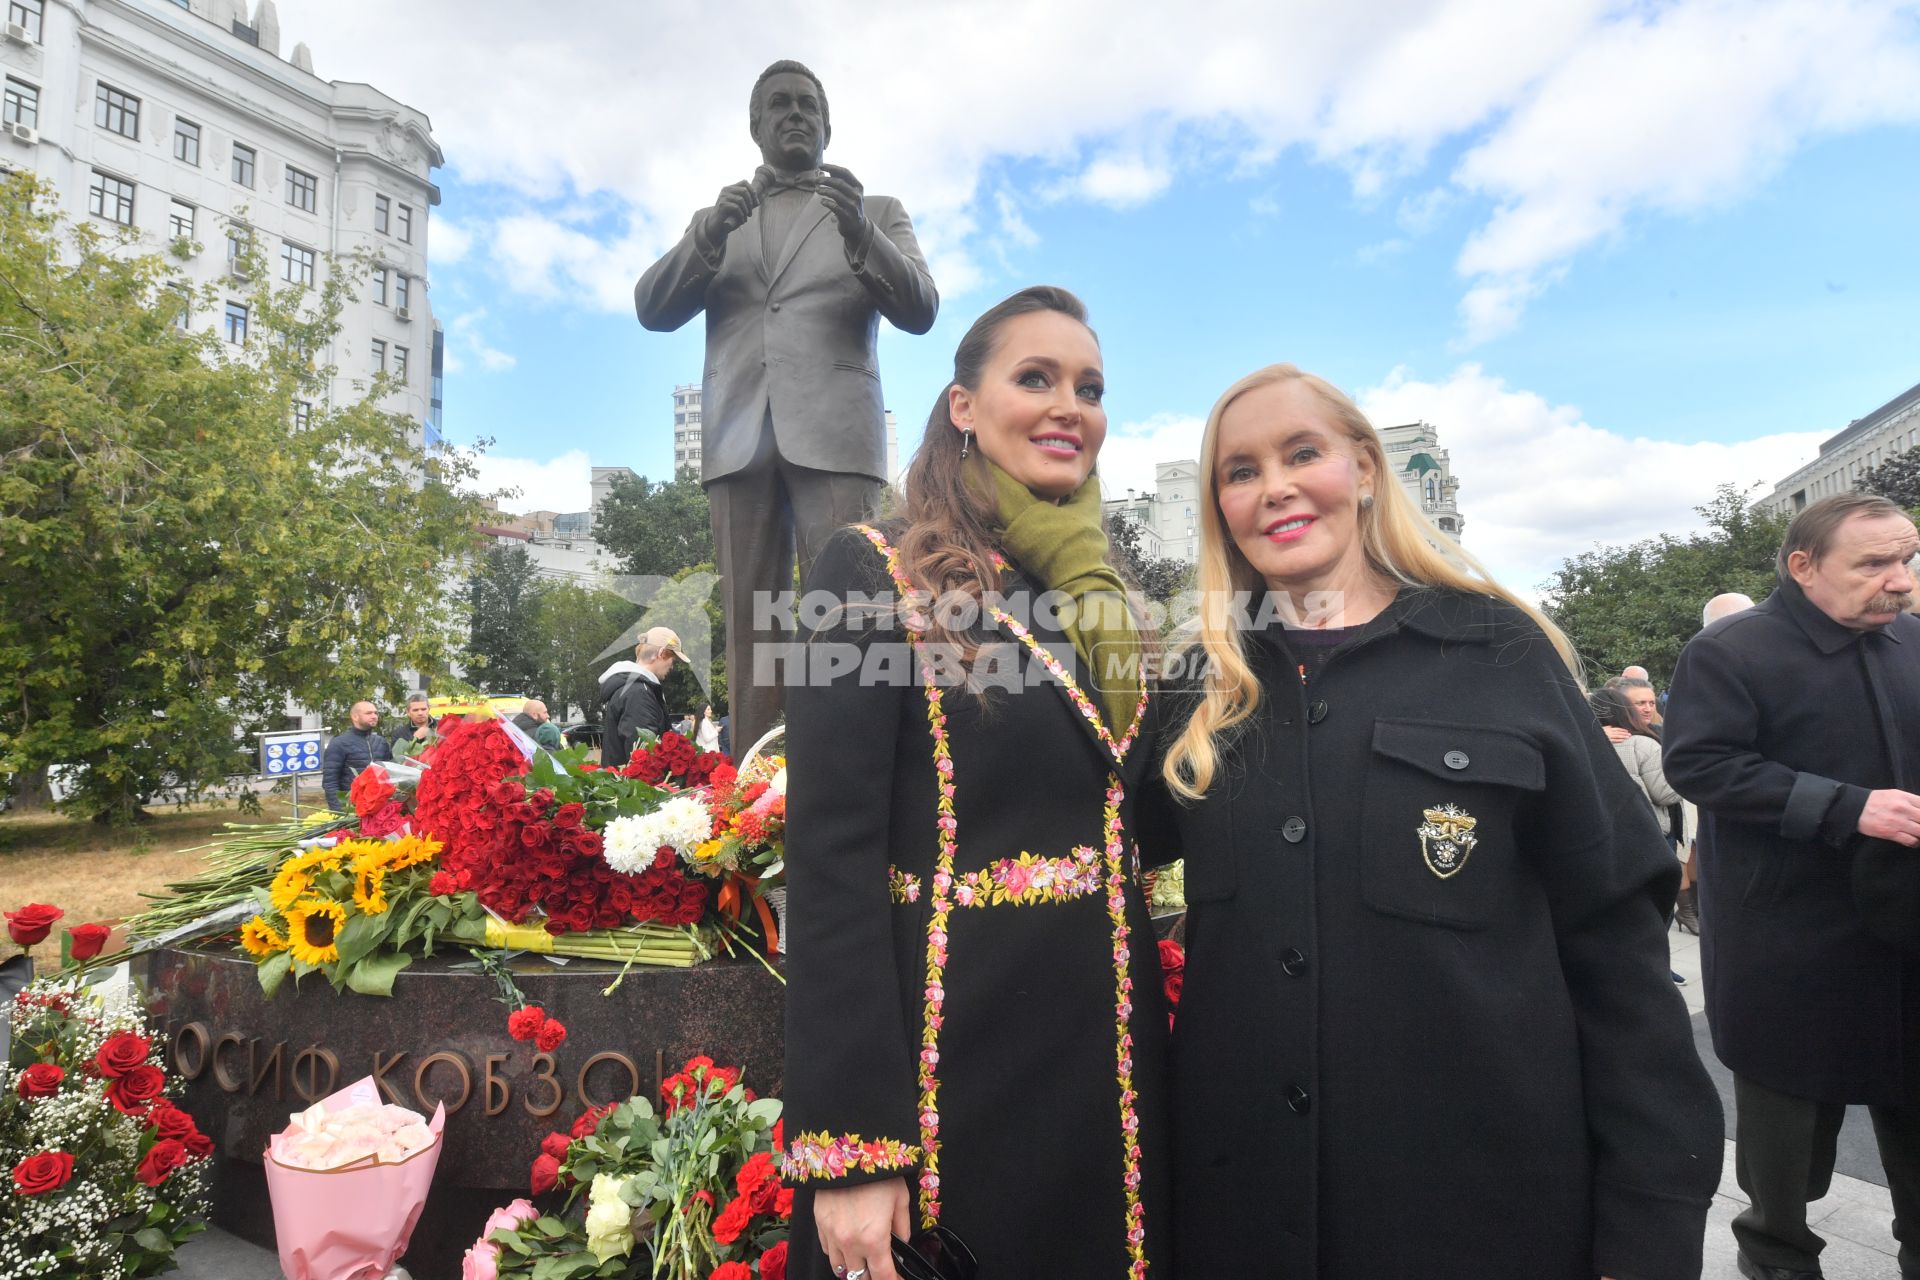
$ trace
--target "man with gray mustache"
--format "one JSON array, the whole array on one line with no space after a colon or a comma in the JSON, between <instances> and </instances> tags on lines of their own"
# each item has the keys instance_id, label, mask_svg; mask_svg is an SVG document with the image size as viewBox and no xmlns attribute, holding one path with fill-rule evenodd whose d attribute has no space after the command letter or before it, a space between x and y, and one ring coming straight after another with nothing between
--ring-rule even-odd
<instances>
[{"instance_id":1,"label":"man with gray mustache","mask_svg":"<svg viewBox=\"0 0 1920 1280\"><path fill-rule=\"evenodd\" d=\"M1699 883L1707 1008L1716 1053L1735 1075L1737 1178L1751 1205L1732 1221L1742 1274L1755 1280L1800 1280L1819 1276L1823 1240L1808 1227L1806 1205L1827 1192L1846 1105L1869 1106L1891 1192L1902 1277L1920 1277L1920 619L1907 612L1917 588L1909 565L1920 543L1909 514L1885 498L1856 493L1822 499L1794 517L1777 558L1777 588L1764 602L1708 625L1683 651L1674 675L1663 741L1667 781L1700 808Z\"/></svg>"}]
</instances>

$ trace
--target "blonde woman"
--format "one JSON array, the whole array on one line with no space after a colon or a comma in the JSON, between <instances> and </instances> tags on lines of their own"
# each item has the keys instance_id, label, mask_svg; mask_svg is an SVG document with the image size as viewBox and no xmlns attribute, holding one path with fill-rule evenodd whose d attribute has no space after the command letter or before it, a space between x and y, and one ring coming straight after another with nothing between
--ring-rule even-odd
<instances>
[{"instance_id":1,"label":"blonde woman","mask_svg":"<svg viewBox=\"0 0 1920 1280\"><path fill-rule=\"evenodd\" d=\"M1588 709L1565 641L1548 622L1450 545L1403 494L1369 421L1334 387L1289 365L1273 365L1234 384L1212 409L1203 440L1198 666L1169 724L1154 823L1141 840L1176 840L1186 857L1188 959L1174 1045L1175 1249L1183 1274L1367 1280L1387 1276L1676 1279L1699 1276L1705 1218L1718 1178L1723 1143L1718 1099L1691 1043L1686 1012L1667 975L1664 911L1672 901L1678 867Z\"/></svg>"}]
</instances>

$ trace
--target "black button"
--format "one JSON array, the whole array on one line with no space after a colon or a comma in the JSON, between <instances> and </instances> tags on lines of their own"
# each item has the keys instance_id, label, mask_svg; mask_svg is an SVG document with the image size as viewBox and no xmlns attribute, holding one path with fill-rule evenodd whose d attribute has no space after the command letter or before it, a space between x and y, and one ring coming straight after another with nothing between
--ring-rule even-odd
<instances>
[{"instance_id":1,"label":"black button","mask_svg":"<svg viewBox=\"0 0 1920 1280\"><path fill-rule=\"evenodd\" d=\"M777 312L781 310L781 304L777 303L773 303L770 308L772 312Z\"/></svg>"},{"instance_id":2,"label":"black button","mask_svg":"<svg viewBox=\"0 0 1920 1280\"><path fill-rule=\"evenodd\" d=\"M1446 753L1443 759L1446 766L1451 769L1462 770L1468 767L1470 760L1466 753L1459 750L1453 750Z\"/></svg>"},{"instance_id":3,"label":"black button","mask_svg":"<svg viewBox=\"0 0 1920 1280\"><path fill-rule=\"evenodd\" d=\"M1328 708L1325 700L1317 700L1310 704L1308 711L1308 718L1309 724L1317 724L1324 720L1328 712Z\"/></svg>"},{"instance_id":4,"label":"black button","mask_svg":"<svg viewBox=\"0 0 1920 1280\"><path fill-rule=\"evenodd\" d=\"M1286 1095L1287 1105L1295 1114L1304 1115L1311 1110L1311 1101L1310 1096L1305 1089L1297 1084L1289 1086Z\"/></svg>"},{"instance_id":5,"label":"black button","mask_svg":"<svg viewBox=\"0 0 1920 1280\"><path fill-rule=\"evenodd\" d=\"M1306 822L1298 816L1290 816L1284 822L1280 832L1289 843L1298 843L1304 838L1307 828Z\"/></svg>"},{"instance_id":6,"label":"black button","mask_svg":"<svg viewBox=\"0 0 1920 1280\"><path fill-rule=\"evenodd\" d=\"M1298 978L1304 975L1308 968L1308 959L1298 948L1291 948L1282 956L1282 965L1283 971L1288 977Z\"/></svg>"}]
</instances>

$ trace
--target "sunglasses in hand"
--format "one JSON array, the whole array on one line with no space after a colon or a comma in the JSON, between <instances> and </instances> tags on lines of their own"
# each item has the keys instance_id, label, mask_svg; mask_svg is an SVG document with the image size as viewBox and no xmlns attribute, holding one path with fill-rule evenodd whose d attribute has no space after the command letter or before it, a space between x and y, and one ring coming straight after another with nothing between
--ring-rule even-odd
<instances>
[{"instance_id":1,"label":"sunglasses in hand","mask_svg":"<svg viewBox=\"0 0 1920 1280\"><path fill-rule=\"evenodd\" d=\"M893 1240L891 1252L896 1271L902 1280L977 1280L978 1264L971 1250L951 1231L944 1227L936 1226L916 1234L911 1241Z\"/></svg>"}]
</instances>

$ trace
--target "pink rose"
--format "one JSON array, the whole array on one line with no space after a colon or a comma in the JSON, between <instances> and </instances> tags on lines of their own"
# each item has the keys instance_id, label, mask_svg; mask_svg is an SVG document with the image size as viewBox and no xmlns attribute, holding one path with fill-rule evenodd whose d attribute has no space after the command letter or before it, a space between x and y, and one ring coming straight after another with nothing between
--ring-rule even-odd
<instances>
[{"instance_id":1,"label":"pink rose","mask_svg":"<svg viewBox=\"0 0 1920 1280\"><path fill-rule=\"evenodd\" d=\"M536 1220L540 1216L538 1211L526 1198L519 1198L502 1208L495 1210L487 1221L481 1234L481 1241L488 1241L494 1232L501 1230L516 1230L524 1223Z\"/></svg>"},{"instance_id":2,"label":"pink rose","mask_svg":"<svg viewBox=\"0 0 1920 1280\"><path fill-rule=\"evenodd\" d=\"M498 1260L500 1251L498 1246L484 1242L478 1242L467 1250L463 1257L462 1264L461 1280L498 1280Z\"/></svg>"}]
</instances>

